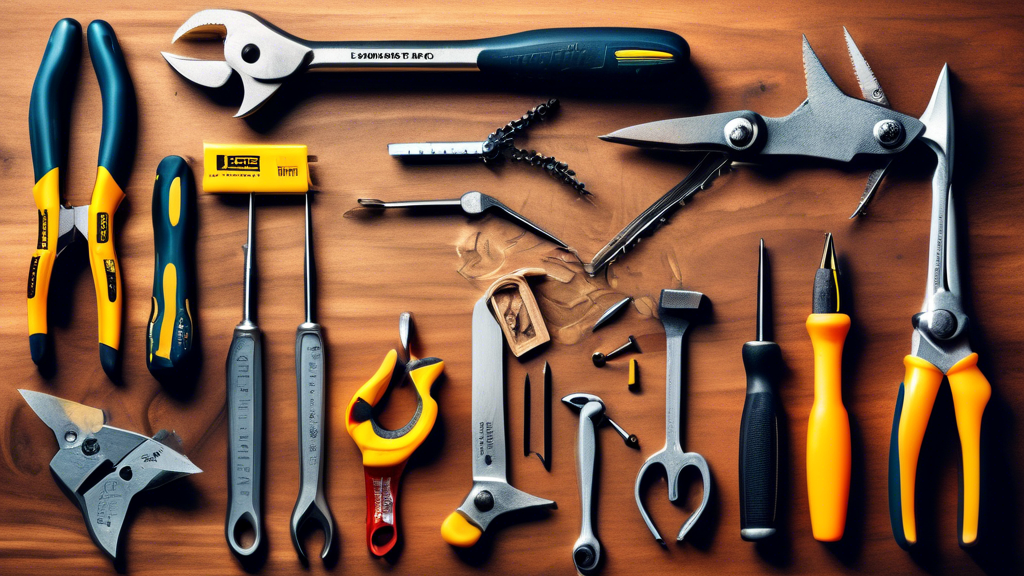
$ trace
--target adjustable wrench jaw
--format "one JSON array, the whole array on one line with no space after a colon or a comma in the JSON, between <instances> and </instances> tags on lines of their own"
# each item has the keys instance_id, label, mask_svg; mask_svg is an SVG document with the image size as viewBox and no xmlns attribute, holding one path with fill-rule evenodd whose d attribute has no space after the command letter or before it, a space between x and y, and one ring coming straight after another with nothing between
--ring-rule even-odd
<instances>
[{"instance_id":1,"label":"adjustable wrench jaw","mask_svg":"<svg viewBox=\"0 0 1024 576\"><path fill-rule=\"evenodd\" d=\"M212 9L198 12L188 19L175 33L172 43L180 38L219 37L224 40L224 61L200 60L163 52L164 59L178 72L194 83L210 88L218 88L227 83L233 72L238 74L243 83L243 101L236 117L249 116L279 89L285 79L305 69L314 55L312 49L301 40L279 29L256 15L243 11Z\"/></svg>"}]
</instances>

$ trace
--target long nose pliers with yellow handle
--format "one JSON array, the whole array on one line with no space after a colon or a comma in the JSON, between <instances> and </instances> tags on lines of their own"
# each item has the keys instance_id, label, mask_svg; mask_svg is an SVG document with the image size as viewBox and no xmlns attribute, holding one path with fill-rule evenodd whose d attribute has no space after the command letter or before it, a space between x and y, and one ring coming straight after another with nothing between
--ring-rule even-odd
<instances>
[{"instance_id":1,"label":"long nose pliers with yellow handle","mask_svg":"<svg viewBox=\"0 0 1024 576\"><path fill-rule=\"evenodd\" d=\"M399 480L408 459L428 436L436 421L439 406L430 394L432 385L443 371L444 362L436 357L413 360L404 365L399 361L396 350L390 350L380 368L355 394L347 407L345 420L347 431L362 451L367 505L366 527L367 545L373 555L383 556L393 548L397 541L396 507ZM392 383L397 383L405 377L406 372L414 385L418 399L417 409L411 420L399 429L389 430L378 424L374 417L374 408L381 400Z\"/></svg>"},{"instance_id":2,"label":"long nose pliers with yellow handle","mask_svg":"<svg viewBox=\"0 0 1024 576\"><path fill-rule=\"evenodd\" d=\"M98 306L100 360L104 371L113 378L118 364L122 305L121 274L114 248L113 217L125 194L135 150L137 121L135 93L121 50L111 25L98 19L89 25L87 33L90 55L102 94L103 120L96 182L90 204L76 207L64 204L62 196L65 186L69 123L70 101L81 53L82 26L74 19L62 19L53 29L34 82L29 109L29 123L35 182L33 194L38 211L38 241L30 266L27 295L31 356L37 365L47 358L47 301L52 269L57 256L80 236L86 240Z\"/></svg>"},{"instance_id":3,"label":"long nose pliers with yellow handle","mask_svg":"<svg viewBox=\"0 0 1024 576\"><path fill-rule=\"evenodd\" d=\"M980 438L983 413L991 395L991 386L977 366L978 355L971 350L968 331L968 319L963 306L958 262L956 216L952 191L953 130L951 97L948 66L943 68L930 102L921 120L926 127L921 139L937 154L938 163L934 174L928 282L922 311L913 317L912 351L904 360L906 373L897 398L889 454L889 509L894 536L901 547L908 548L917 542L915 515L915 482L920 450L934 402L944 377L949 379L962 454L958 525L960 546L973 546L978 539L980 496Z\"/></svg>"}]
</instances>

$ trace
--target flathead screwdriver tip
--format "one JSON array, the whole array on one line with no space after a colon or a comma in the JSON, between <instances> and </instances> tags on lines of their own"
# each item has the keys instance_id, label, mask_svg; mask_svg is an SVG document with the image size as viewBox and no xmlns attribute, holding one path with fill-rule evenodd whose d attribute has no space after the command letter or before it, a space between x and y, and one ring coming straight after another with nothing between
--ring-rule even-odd
<instances>
[{"instance_id":1,"label":"flathead screwdriver tip","mask_svg":"<svg viewBox=\"0 0 1024 576\"><path fill-rule=\"evenodd\" d=\"M822 257L820 268L823 269L837 270L836 256L834 247L833 236L831 232L826 233L826 234Z\"/></svg>"},{"instance_id":2,"label":"flathead screwdriver tip","mask_svg":"<svg viewBox=\"0 0 1024 576\"><path fill-rule=\"evenodd\" d=\"M765 244L763 238L760 238L758 268L757 293L756 310L756 341L765 341L765 325L764 321L765 307L764 296L765 298Z\"/></svg>"}]
</instances>

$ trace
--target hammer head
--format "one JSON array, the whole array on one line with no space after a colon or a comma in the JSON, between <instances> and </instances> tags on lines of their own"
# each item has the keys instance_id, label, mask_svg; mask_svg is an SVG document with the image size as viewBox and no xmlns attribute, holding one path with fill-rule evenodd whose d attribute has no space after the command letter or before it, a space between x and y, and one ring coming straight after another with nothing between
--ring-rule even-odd
<instances>
[{"instance_id":1,"label":"hammer head","mask_svg":"<svg viewBox=\"0 0 1024 576\"><path fill-rule=\"evenodd\" d=\"M693 291L664 289L661 294L658 313L667 334L672 335L672 333L685 331L690 321L697 318L706 301L706 297L702 293Z\"/></svg>"}]
</instances>

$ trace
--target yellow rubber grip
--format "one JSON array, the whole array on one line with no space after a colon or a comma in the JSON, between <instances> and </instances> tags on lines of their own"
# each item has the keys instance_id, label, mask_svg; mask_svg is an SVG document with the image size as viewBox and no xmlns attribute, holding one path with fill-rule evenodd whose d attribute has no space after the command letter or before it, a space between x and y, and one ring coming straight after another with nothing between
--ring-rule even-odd
<instances>
[{"instance_id":1,"label":"yellow rubber grip","mask_svg":"<svg viewBox=\"0 0 1024 576\"><path fill-rule=\"evenodd\" d=\"M114 236L113 227L114 215L125 195L106 168L101 165L98 169L97 178L89 208L89 230L88 239L89 255L97 302L99 333L99 342L116 350L119 348L122 306L121 289L121 276L114 245Z\"/></svg>"},{"instance_id":2,"label":"yellow rubber grip","mask_svg":"<svg viewBox=\"0 0 1024 576\"><path fill-rule=\"evenodd\" d=\"M33 194L38 212L39 223L37 245L32 257L28 282L28 323L30 335L47 333L47 301L49 284L56 253L59 229L60 193L59 168L55 167L44 175L33 187Z\"/></svg>"},{"instance_id":3,"label":"yellow rubber grip","mask_svg":"<svg viewBox=\"0 0 1024 576\"><path fill-rule=\"evenodd\" d=\"M476 544L479 540L483 533L481 529L474 525L458 511L450 513L442 524L441 529L442 538L449 544L453 546L467 548Z\"/></svg>"},{"instance_id":4,"label":"yellow rubber grip","mask_svg":"<svg viewBox=\"0 0 1024 576\"><path fill-rule=\"evenodd\" d=\"M806 323L814 351L814 399L808 425L806 466L807 470L808 496L813 537L817 540L827 542L838 541L843 537L848 507L851 466L851 444L849 418L842 401L841 375L843 346L850 327L850 318L845 313L810 314Z\"/></svg>"},{"instance_id":5,"label":"yellow rubber grip","mask_svg":"<svg viewBox=\"0 0 1024 576\"><path fill-rule=\"evenodd\" d=\"M898 447L901 509L904 537L908 544L916 544L915 489L917 465L923 440L938 391L943 379L943 373L932 364L920 358L909 355L904 358L906 370L904 381L904 398L898 428Z\"/></svg>"},{"instance_id":6,"label":"yellow rubber grip","mask_svg":"<svg viewBox=\"0 0 1024 576\"><path fill-rule=\"evenodd\" d=\"M983 413L991 396L991 385L977 366L978 354L972 353L953 366L947 374L950 384L961 445L962 455L962 492L960 498L960 545L970 546L976 543L978 534L980 499L980 438Z\"/></svg>"}]
</instances>

